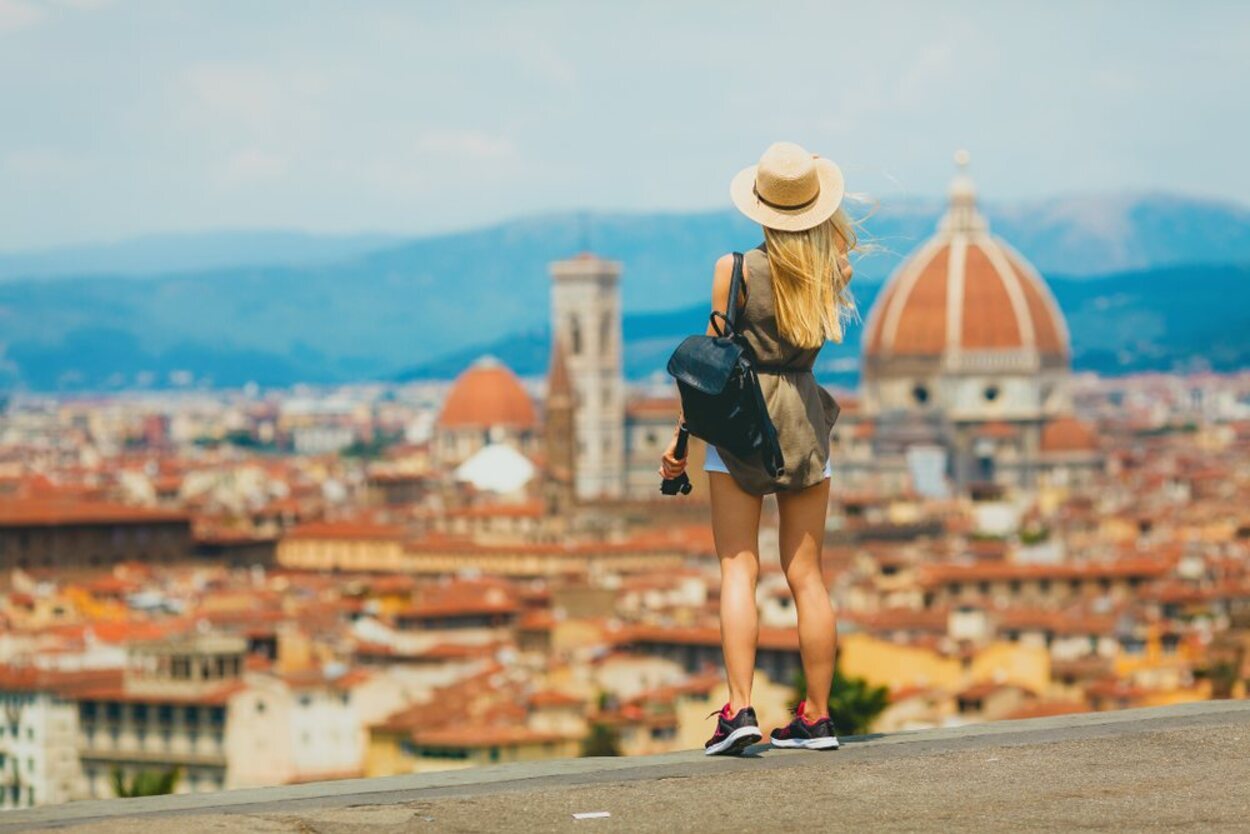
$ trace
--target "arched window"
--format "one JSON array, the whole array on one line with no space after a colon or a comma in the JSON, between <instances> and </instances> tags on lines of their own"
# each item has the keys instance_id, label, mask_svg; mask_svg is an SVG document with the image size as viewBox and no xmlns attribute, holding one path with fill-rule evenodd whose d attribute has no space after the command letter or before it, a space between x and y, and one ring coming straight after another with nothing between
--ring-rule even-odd
<instances>
[{"instance_id":1,"label":"arched window","mask_svg":"<svg viewBox=\"0 0 1250 834\"><path fill-rule=\"evenodd\" d=\"M570 318L569 322L570 340L570 350L573 355L580 355L582 348L582 339L580 327L578 319L575 316Z\"/></svg>"}]
</instances>

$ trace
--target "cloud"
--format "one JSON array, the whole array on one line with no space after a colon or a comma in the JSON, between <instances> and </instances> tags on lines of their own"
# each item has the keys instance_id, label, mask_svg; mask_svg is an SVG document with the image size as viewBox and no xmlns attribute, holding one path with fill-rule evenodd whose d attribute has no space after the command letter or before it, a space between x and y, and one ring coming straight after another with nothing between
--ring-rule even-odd
<instances>
[{"instance_id":1,"label":"cloud","mask_svg":"<svg viewBox=\"0 0 1250 834\"><path fill-rule=\"evenodd\" d=\"M228 188L240 188L263 182L281 178L289 168L289 162L286 157L253 147L240 150L230 155L219 167L217 180L219 185Z\"/></svg>"},{"instance_id":2,"label":"cloud","mask_svg":"<svg viewBox=\"0 0 1250 834\"><path fill-rule=\"evenodd\" d=\"M236 63L206 63L193 66L187 70L185 78L190 102L209 124L240 123L253 127L267 119L279 102L279 86L271 73L260 67Z\"/></svg>"},{"instance_id":3,"label":"cloud","mask_svg":"<svg viewBox=\"0 0 1250 834\"><path fill-rule=\"evenodd\" d=\"M441 130L429 130L418 136L413 148L422 156L433 156L470 161L511 161L518 157L517 149L511 138L478 130L464 129Z\"/></svg>"},{"instance_id":4,"label":"cloud","mask_svg":"<svg viewBox=\"0 0 1250 834\"><path fill-rule=\"evenodd\" d=\"M43 9L26 0L0 0L0 33L26 28L42 21L46 17Z\"/></svg>"}]
</instances>

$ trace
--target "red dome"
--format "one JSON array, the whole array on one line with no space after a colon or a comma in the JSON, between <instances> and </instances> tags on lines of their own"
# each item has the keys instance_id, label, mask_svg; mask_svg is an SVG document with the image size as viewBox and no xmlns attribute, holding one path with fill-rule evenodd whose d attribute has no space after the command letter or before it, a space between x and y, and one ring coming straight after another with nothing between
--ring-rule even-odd
<instances>
[{"instance_id":1,"label":"red dome","mask_svg":"<svg viewBox=\"0 0 1250 834\"><path fill-rule=\"evenodd\" d=\"M460 375L450 389L437 422L438 426L445 428L503 426L519 429L534 429L538 423L533 402L513 372L492 357L482 357Z\"/></svg>"},{"instance_id":2,"label":"red dome","mask_svg":"<svg viewBox=\"0 0 1250 834\"><path fill-rule=\"evenodd\" d=\"M1068 336L1063 316L1040 275L1017 253L999 239L991 236L981 215L976 211L973 187L965 177L960 177L952 189L950 208L936 235L900 266L890 278L868 317L864 339L864 356L880 358L891 356L942 356L957 352L1035 351L1038 355L1068 357Z\"/></svg>"}]
</instances>

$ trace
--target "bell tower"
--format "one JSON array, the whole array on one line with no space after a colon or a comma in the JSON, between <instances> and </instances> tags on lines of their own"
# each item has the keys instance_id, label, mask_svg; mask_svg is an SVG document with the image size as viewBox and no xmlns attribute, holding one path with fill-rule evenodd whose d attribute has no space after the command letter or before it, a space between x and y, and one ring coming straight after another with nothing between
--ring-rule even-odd
<instances>
[{"instance_id":1,"label":"bell tower","mask_svg":"<svg viewBox=\"0 0 1250 834\"><path fill-rule=\"evenodd\" d=\"M572 431L573 476L578 499L620 498L624 490L625 459L624 414L625 398L622 355L621 310L619 284L621 264L584 253L573 258L551 264L552 288L552 335L563 356L572 395L573 412Z\"/></svg>"}]
</instances>

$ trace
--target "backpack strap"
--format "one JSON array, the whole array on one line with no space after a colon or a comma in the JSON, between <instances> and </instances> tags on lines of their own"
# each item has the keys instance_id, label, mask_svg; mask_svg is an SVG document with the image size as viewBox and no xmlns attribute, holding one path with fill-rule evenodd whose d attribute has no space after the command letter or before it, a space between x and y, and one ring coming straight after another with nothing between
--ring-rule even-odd
<instances>
[{"instance_id":1,"label":"backpack strap","mask_svg":"<svg viewBox=\"0 0 1250 834\"><path fill-rule=\"evenodd\" d=\"M732 252L733 264L730 287L725 312L713 311L710 316L712 326L720 336L732 335L736 332L734 326L738 312L738 297L741 291L743 279L743 254L739 252ZM724 328L718 323L718 319L724 322Z\"/></svg>"},{"instance_id":2,"label":"backpack strap","mask_svg":"<svg viewBox=\"0 0 1250 834\"><path fill-rule=\"evenodd\" d=\"M736 321L738 313L738 299L744 278L743 271L744 255L739 252L732 252L733 264L729 294L727 301L726 318L729 325L733 327Z\"/></svg>"}]
</instances>

